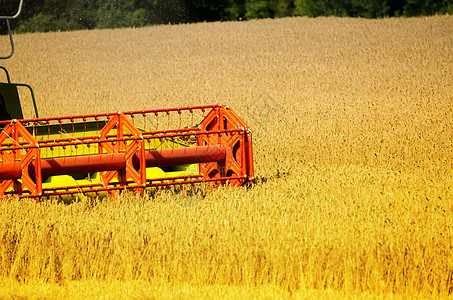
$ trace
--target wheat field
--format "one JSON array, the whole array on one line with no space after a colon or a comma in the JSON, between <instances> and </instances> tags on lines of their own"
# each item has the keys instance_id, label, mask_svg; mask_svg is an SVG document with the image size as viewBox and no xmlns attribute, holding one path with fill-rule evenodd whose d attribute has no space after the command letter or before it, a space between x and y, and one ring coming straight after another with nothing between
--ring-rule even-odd
<instances>
[{"instance_id":1,"label":"wheat field","mask_svg":"<svg viewBox=\"0 0 453 300\"><path fill-rule=\"evenodd\" d=\"M220 103L228 105L252 128L254 138L255 183L249 187L189 190L179 192L161 191L153 195L137 196L126 194L115 200L76 202L69 205L49 200L37 204L29 200L0 202L0 297L11 298L289 298L368 298L449 297L453 291L453 16L436 16L421 18L368 20L343 18L300 18L155 26L145 28L26 34L15 35L16 54L3 64L9 71L13 81L27 83L34 87L40 116L51 116L122 111ZM27 118L34 116L25 90L23 107ZM2 53L9 51L7 38L2 36L0 46Z\"/></svg>"}]
</instances>

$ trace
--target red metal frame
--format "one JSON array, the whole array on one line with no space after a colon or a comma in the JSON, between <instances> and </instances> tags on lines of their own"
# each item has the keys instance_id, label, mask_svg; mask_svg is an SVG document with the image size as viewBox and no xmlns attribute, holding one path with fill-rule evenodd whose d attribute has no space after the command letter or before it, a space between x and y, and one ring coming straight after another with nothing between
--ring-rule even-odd
<instances>
[{"instance_id":1,"label":"red metal frame","mask_svg":"<svg viewBox=\"0 0 453 300\"><path fill-rule=\"evenodd\" d=\"M251 138L251 133L247 126L242 121L232 110L227 107L220 106L213 108L207 116L203 120L200 125L201 131L207 132L224 130L228 132L218 135L206 134L197 136L197 145L211 145L220 144L224 145L227 150L227 156L225 161L219 162L213 162L205 163L200 165L201 172L205 175L205 179L217 179L217 183L225 183L221 178L236 178L229 181L232 186L240 186L246 181L251 179L253 175L252 151ZM242 129L238 133L232 129Z\"/></svg>"},{"instance_id":2,"label":"red metal frame","mask_svg":"<svg viewBox=\"0 0 453 300\"><path fill-rule=\"evenodd\" d=\"M104 118L108 119L118 115L118 113L106 113L102 114L94 114L78 115L57 117L41 118L26 119L18 120L23 124L32 124L37 125L40 123L48 124L53 121L62 122L67 121L74 122L77 120L84 122L90 119L97 120ZM129 117L134 118L134 116L153 114L166 113L187 111L192 112L199 110L203 112L216 108L227 107L222 105L218 104L217 105L195 106L184 107L163 109L157 109L123 112L122 114ZM3 125L8 124L12 121L0 121L0 126Z\"/></svg>"},{"instance_id":3,"label":"red metal frame","mask_svg":"<svg viewBox=\"0 0 453 300\"><path fill-rule=\"evenodd\" d=\"M40 156L40 150L37 142L34 138L18 120L12 120L3 130L0 134L0 160L7 166L13 166L16 170L9 179L0 180L0 198L4 197L7 190L13 188L15 194L19 196L25 195L28 197L38 197L42 195L41 161ZM13 144L18 145L11 150L4 150L1 147L6 140L11 140ZM35 174L32 179L32 177L29 172L29 168L34 161L33 169ZM17 166L20 166L20 178L17 170ZM25 144L30 146L25 149L21 144ZM10 167L8 171L12 171ZM4 168L8 170L8 167Z\"/></svg>"},{"instance_id":4,"label":"red metal frame","mask_svg":"<svg viewBox=\"0 0 453 300\"><path fill-rule=\"evenodd\" d=\"M125 168L111 171L100 172L101 181L104 187L107 188L113 179L117 179L121 186L127 187L127 180L132 179L137 185L141 185L144 187L146 183L146 174L145 149L143 137L139 130L121 113L118 113L115 117L114 115L101 131L99 136L100 141L109 141L108 133L116 129L116 138L124 141L125 142L117 141L119 142L103 143L99 143L99 154L101 155L105 153L112 154L117 154L124 153L126 162ZM134 139L128 143L124 138L125 131L129 131L133 135ZM138 163L139 167L136 169L133 164L134 156L138 158ZM137 188L135 192L141 192L142 188Z\"/></svg>"},{"instance_id":5,"label":"red metal frame","mask_svg":"<svg viewBox=\"0 0 453 300\"><path fill-rule=\"evenodd\" d=\"M136 192L142 192L144 188L200 183L227 184L238 186L251 181L253 174L253 165L251 132L238 116L227 106L217 105L210 105L104 114L81 115L75 116L19 120L0 122L0 126L6 125L0 135L0 198L11 196L27 197L56 196L78 193L99 193L105 191L110 194L114 191L130 189ZM197 127L179 128L169 128L149 131L136 129L135 120L143 117L145 124L148 117L154 117L158 125L164 123L165 117L176 116L187 114L193 119L197 112L206 115ZM42 178L50 176L100 172L101 184L93 184L42 189ZM194 175L150 179L146 179L146 167L161 167L183 165L199 163L200 175ZM86 128L88 122L102 122L102 125L95 135L84 136L75 138L62 133L64 127L73 129L76 123ZM177 141L181 140L189 142L180 144L175 148L166 149L146 148L146 143L155 145L163 141ZM51 128L61 128L60 135L57 139L51 132ZM38 127L41 133L46 130L46 135L38 135ZM77 153L67 155L68 149ZM34 138L29 131L33 132L39 139ZM46 153L42 158L40 154Z\"/></svg>"}]
</instances>

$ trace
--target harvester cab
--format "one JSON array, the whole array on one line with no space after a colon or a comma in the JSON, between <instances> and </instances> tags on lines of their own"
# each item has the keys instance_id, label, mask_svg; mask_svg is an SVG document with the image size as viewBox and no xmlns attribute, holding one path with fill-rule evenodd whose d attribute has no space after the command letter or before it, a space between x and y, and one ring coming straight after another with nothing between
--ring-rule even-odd
<instances>
[{"instance_id":1,"label":"harvester cab","mask_svg":"<svg viewBox=\"0 0 453 300\"><path fill-rule=\"evenodd\" d=\"M12 83L8 72L6 68L0 65L0 69L4 71L6 78L7 82L0 82L0 121L6 120L17 119L23 119L23 115L18 92L18 87L25 87L29 89L32 97L35 111L35 117L38 117L37 109L33 91L29 85L16 83ZM17 11L11 15L1 15L0 20L4 21L6 25L7 33L8 34L11 48L10 54L4 56L0 56L0 60L4 60L8 59L12 57L14 53L14 44L9 21L16 18L20 15L22 9L23 1L24 0L20 0Z\"/></svg>"},{"instance_id":2,"label":"harvester cab","mask_svg":"<svg viewBox=\"0 0 453 300\"><path fill-rule=\"evenodd\" d=\"M8 81L0 84L0 199L8 197L30 198L57 197L68 200L78 197L104 197L127 189L139 194L145 190L204 184L217 186L225 184L240 186L251 182L253 175L253 162L251 132L244 122L228 107L221 104L85 115L39 118L33 90L29 85L12 83L6 68L2 67ZM24 119L18 91L19 86L30 90L35 112L35 118ZM16 14L0 17L6 21L11 45L11 53L1 59L9 59L15 51L9 21L21 13L23 0L21 0Z\"/></svg>"},{"instance_id":3,"label":"harvester cab","mask_svg":"<svg viewBox=\"0 0 453 300\"><path fill-rule=\"evenodd\" d=\"M21 83L12 83L8 72L6 68L0 65L0 69L4 71L6 76L7 82L0 82L0 121L16 119L22 119L24 118L19 95L18 88L23 87L28 88L33 102L35 117L38 118L38 112L37 108L34 94L33 89L29 85Z\"/></svg>"},{"instance_id":4,"label":"harvester cab","mask_svg":"<svg viewBox=\"0 0 453 300\"><path fill-rule=\"evenodd\" d=\"M4 83L0 83L0 121L6 120L17 119L23 119L22 111L20 106L20 102L17 90L15 87Z\"/></svg>"}]
</instances>

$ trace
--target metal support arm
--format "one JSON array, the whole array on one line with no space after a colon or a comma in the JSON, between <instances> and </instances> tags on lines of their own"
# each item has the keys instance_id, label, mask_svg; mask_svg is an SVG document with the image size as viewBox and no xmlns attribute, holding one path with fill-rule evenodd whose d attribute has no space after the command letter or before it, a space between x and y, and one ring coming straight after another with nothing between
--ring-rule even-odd
<instances>
[{"instance_id":1,"label":"metal support arm","mask_svg":"<svg viewBox=\"0 0 453 300\"><path fill-rule=\"evenodd\" d=\"M20 0L19 6L17 12L12 16L0 16L0 20L5 20L7 27L9 38L10 39L11 51L9 55L5 56L1 56L0 59L9 59L14 53L14 45L9 20L17 18L20 14L22 9L23 1L24 0Z\"/></svg>"}]
</instances>

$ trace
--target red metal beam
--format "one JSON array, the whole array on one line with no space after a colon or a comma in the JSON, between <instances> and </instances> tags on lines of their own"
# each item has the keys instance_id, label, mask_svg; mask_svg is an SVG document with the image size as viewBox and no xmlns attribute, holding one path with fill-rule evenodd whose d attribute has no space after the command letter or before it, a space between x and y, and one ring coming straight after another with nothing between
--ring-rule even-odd
<instances>
[{"instance_id":1,"label":"red metal beam","mask_svg":"<svg viewBox=\"0 0 453 300\"><path fill-rule=\"evenodd\" d=\"M126 160L125 159L125 155L121 153L122 154L103 154L84 156L65 157L49 159L43 159L41 163L41 168L42 176L45 177L59 175L66 175L84 173L91 173L105 171L125 169Z\"/></svg>"},{"instance_id":2,"label":"red metal beam","mask_svg":"<svg viewBox=\"0 0 453 300\"><path fill-rule=\"evenodd\" d=\"M201 146L182 148L177 148L157 150L149 150L145 152L146 167L162 167L182 165L188 164L220 161L225 160L226 154L226 148L222 145L209 145L207 146ZM139 157L135 155L133 163L138 166Z\"/></svg>"},{"instance_id":3,"label":"red metal beam","mask_svg":"<svg viewBox=\"0 0 453 300\"><path fill-rule=\"evenodd\" d=\"M12 162L4 162L0 163L0 180L4 180L19 179L21 178L21 172L22 174L21 167L21 162L19 161L16 161Z\"/></svg>"},{"instance_id":4,"label":"red metal beam","mask_svg":"<svg viewBox=\"0 0 453 300\"><path fill-rule=\"evenodd\" d=\"M103 154L101 155L78 156L68 157L64 157L44 159L41 160L41 171L42 177L46 177L58 175L64 175L99 172L101 171L118 170L125 167L125 158L124 154ZM29 168L29 172L30 176L35 177L34 164L36 162L32 162ZM9 178L13 180L18 178Z\"/></svg>"},{"instance_id":5,"label":"red metal beam","mask_svg":"<svg viewBox=\"0 0 453 300\"><path fill-rule=\"evenodd\" d=\"M82 156L64 157L44 159L41 160L41 173L43 177L59 175L65 175L85 173L90 173L125 169L126 164L125 153L118 153L116 154L102 154ZM213 162L225 160L226 154L226 148L222 145L209 145L207 146L202 146L183 148L177 148L157 150L147 150L145 154L146 167L162 167L173 166L197 163ZM19 179L21 176L21 167L20 162L4 162L0 164L0 180L13 179ZM139 158L136 153L133 158L134 167L138 169L139 163ZM34 161L29 166L29 172L32 177L35 177L34 166Z\"/></svg>"}]
</instances>

